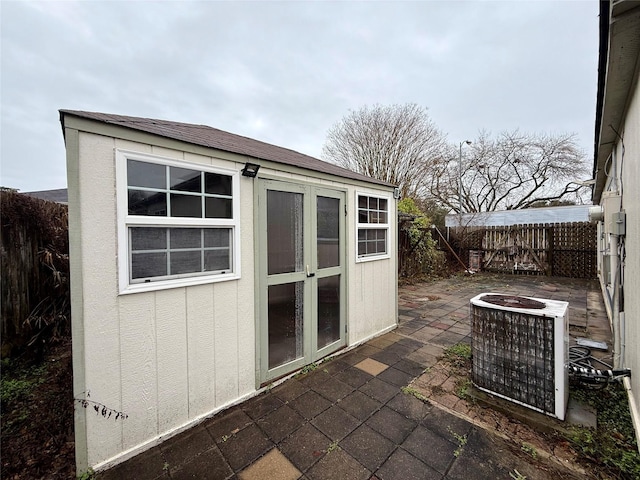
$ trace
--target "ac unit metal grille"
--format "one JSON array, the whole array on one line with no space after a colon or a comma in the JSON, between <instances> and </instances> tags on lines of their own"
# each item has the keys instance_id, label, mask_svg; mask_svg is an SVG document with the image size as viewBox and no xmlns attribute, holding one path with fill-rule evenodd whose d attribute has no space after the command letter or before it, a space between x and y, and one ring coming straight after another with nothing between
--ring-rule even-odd
<instances>
[{"instance_id":1,"label":"ac unit metal grille","mask_svg":"<svg viewBox=\"0 0 640 480\"><path fill-rule=\"evenodd\" d=\"M473 362L472 379L477 386L533 407L547 413L555 414L554 318L502 310L498 310L471 305Z\"/></svg>"}]
</instances>

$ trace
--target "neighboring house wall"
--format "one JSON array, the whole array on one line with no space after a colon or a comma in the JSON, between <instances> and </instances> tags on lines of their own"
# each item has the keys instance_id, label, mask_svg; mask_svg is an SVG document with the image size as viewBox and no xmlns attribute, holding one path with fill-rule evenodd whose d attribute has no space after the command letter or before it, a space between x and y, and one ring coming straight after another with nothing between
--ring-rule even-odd
<instances>
[{"instance_id":1,"label":"neighboring house wall","mask_svg":"<svg viewBox=\"0 0 640 480\"><path fill-rule=\"evenodd\" d=\"M90 408L76 408L76 447L78 472L90 467L101 469L124 460L222 409L256 394L259 390L257 340L256 258L253 254L257 206L254 202L257 180L239 177L240 278L214 283L121 295L119 288L117 185L116 150L120 149L238 171L252 158L115 127L105 127L106 134L89 133L96 125L83 131L83 122L75 119L65 129L68 168L74 373L74 395L76 399L87 398L128 415L124 420L105 419ZM347 347L395 328L397 315L396 225L392 221L389 230L390 258L356 263L356 191L388 197L390 213L396 211L392 188L348 180L262 161L260 175L336 189L344 191L348 209L346 227L346 289Z\"/></svg>"},{"instance_id":2,"label":"neighboring house wall","mask_svg":"<svg viewBox=\"0 0 640 480\"><path fill-rule=\"evenodd\" d=\"M599 276L614 336L614 362L616 367L630 368L633 376L625 379L636 436L640 438L640 303L640 205L640 86L638 79L640 64L640 2L617 1L611 6L608 1L601 4L600 70L596 122L596 148L594 166L595 184L593 200L602 207L602 219L599 223ZM624 230L620 230L617 214L624 212Z\"/></svg>"}]
</instances>

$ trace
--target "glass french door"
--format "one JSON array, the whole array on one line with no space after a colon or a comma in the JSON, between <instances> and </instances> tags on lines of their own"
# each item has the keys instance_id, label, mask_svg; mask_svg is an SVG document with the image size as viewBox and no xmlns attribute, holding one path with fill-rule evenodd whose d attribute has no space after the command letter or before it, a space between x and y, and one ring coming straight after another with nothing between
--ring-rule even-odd
<instances>
[{"instance_id":1,"label":"glass french door","mask_svg":"<svg viewBox=\"0 0 640 480\"><path fill-rule=\"evenodd\" d=\"M258 327L261 382L281 376L328 355L345 345L345 280L344 276L345 248L345 197L343 192L311 186L261 179L258 186L259 222L258 242L259 282L260 286Z\"/></svg>"}]
</instances>

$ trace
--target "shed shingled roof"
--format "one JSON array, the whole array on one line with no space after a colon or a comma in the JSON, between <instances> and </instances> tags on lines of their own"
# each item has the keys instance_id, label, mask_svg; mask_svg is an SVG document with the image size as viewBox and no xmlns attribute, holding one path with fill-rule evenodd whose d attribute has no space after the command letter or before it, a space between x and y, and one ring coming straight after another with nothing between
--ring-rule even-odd
<instances>
[{"instance_id":1,"label":"shed shingled roof","mask_svg":"<svg viewBox=\"0 0 640 480\"><path fill-rule=\"evenodd\" d=\"M68 115L145 132L155 135L193 144L265 160L349 179L356 180L392 187L394 185L352 171L295 151L224 131L204 125L199 125L163 120L102 113L60 109L60 119L64 131L64 117Z\"/></svg>"}]
</instances>

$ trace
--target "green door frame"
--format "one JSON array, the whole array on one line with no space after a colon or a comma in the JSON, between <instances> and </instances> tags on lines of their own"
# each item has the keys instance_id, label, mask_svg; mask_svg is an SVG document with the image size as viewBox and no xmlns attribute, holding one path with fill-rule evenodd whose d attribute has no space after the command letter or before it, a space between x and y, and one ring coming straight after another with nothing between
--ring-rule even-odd
<instances>
[{"instance_id":1,"label":"green door frame","mask_svg":"<svg viewBox=\"0 0 640 480\"><path fill-rule=\"evenodd\" d=\"M254 190L256 210L255 232L256 290L256 340L257 384L261 385L290 373L330 354L346 345L346 214L346 191L338 190L304 183L258 178ZM268 275L267 214L267 194L268 190L303 194L303 258L302 267L293 272ZM269 370L268 286L296 283L303 282L303 349L302 356ZM318 214L317 201L318 197L333 198L339 200L339 266L318 269ZM323 347L318 350L318 281L339 274L339 298L340 314L339 339Z\"/></svg>"}]
</instances>

